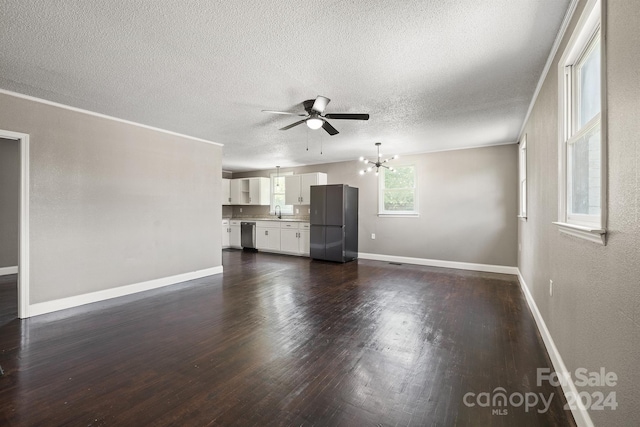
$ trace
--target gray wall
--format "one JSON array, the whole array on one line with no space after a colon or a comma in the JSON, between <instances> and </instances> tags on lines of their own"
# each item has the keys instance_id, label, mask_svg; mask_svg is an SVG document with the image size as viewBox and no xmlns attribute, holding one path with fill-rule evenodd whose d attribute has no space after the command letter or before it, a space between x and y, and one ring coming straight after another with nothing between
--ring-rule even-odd
<instances>
[{"instance_id":1,"label":"gray wall","mask_svg":"<svg viewBox=\"0 0 640 427\"><path fill-rule=\"evenodd\" d=\"M0 268L5 267L13 267L18 265L19 241L19 213L20 171L20 147L18 141L0 138Z\"/></svg>"},{"instance_id":2,"label":"gray wall","mask_svg":"<svg viewBox=\"0 0 640 427\"><path fill-rule=\"evenodd\" d=\"M617 426L640 425L640 376L637 371L640 358L640 233L639 178L640 150L638 140L640 133L640 44L640 1L608 1L607 29L608 141L608 244L603 246L561 234L552 222L557 220L558 174L558 101L557 62L570 35L568 30L524 130L527 134L529 199L528 220L519 224L519 240L521 244L518 265L570 373L581 367L596 371L603 367L619 376L618 386L607 391L616 391L619 406L616 410L590 411L596 425ZM570 25L573 29L584 5L581 1ZM554 296L549 296L549 279L554 280Z\"/></svg>"},{"instance_id":3,"label":"gray wall","mask_svg":"<svg viewBox=\"0 0 640 427\"><path fill-rule=\"evenodd\" d=\"M293 171L297 173L314 172L324 172L328 174L328 184L343 183L360 188L359 229L359 252L494 265L515 266L517 261L517 145L505 145L489 147L405 156L393 162L397 164L416 164L418 172L420 217L416 218L400 218L378 217L378 195L377 178L371 174L361 176L358 172L362 164L356 161L313 165L297 168L281 168L281 172ZM243 207L242 215L268 215L268 207ZM232 177L267 176L276 170L236 173ZM307 207L303 207L299 214L307 214ZM239 207L234 207L234 214L239 215ZM371 239L371 233L376 233L376 240Z\"/></svg>"},{"instance_id":4,"label":"gray wall","mask_svg":"<svg viewBox=\"0 0 640 427\"><path fill-rule=\"evenodd\" d=\"M38 303L179 274L221 265L221 165L222 147L132 125L6 95L0 94L0 129L30 134L30 221L31 303Z\"/></svg>"}]
</instances>

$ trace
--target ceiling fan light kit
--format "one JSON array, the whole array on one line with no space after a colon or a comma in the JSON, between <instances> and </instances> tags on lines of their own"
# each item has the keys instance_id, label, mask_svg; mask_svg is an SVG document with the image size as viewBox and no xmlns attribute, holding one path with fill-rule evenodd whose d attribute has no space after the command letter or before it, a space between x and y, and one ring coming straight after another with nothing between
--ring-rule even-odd
<instances>
[{"instance_id":1,"label":"ceiling fan light kit","mask_svg":"<svg viewBox=\"0 0 640 427\"><path fill-rule=\"evenodd\" d=\"M323 126L324 122L322 119L315 117L310 117L310 118L306 120L306 124L310 129L315 130L319 129Z\"/></svg>"},{"instance_id":2,"label":"ceiling fan light kit","mask_svg":"<svg viewBox=\"0 0 640 427\"><path fill-rule=\"evenodd\" d=\"M330 135L335 135L339 133L326 119L345 120L369 120L369 114L353 113L335 113L323 114L326 107L331 100L323 96L317 96L315 100L307 100L303 102L306 114L301 114L270 110L261 110L265 113L298 116L304 118L280 129L281 130L287 130L304 123L311 129L316 130L322 128Z\"/></svg>"},{"instance_id":3,"label":"ceiling fan light kit","mask_svg":"<svg viewBox=\"0 0 640 427\"><path fill-rule=\"evenodd\" d=\"M395 168L384 165L391 160L396 160L399 156L395 155L390 158L382 160L380 150L381 142L374 143L377 147L377 156L376 161L369 160L361 156L358 160L370 166L359 171L360 175L370 172L375 168L375 174L377 177L380 168L384 168L389 170L392 172L396 172Z\"/></svg>"}]
</instances>

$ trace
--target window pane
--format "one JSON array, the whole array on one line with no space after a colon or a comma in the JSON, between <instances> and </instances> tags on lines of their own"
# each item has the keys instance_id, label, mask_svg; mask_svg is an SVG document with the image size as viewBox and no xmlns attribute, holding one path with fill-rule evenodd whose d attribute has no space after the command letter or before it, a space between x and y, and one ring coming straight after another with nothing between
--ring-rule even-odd
<instances>
[{"instance_id":1,"label":"window pane","mask_svg":"<svg viewBox=\"0 0 640 427\"><path fill-rule=\"evenodd\" d=\"M384 211L414 211L414 189L391 189L393 190L386 189L384 195Z\"/></svg>"},{"instance_id":2,"label":"window pane","mask_svg":"<svg viewBox=\"0 0 640 427\"><path fill-rule=\"evenodd\" d=\"M600 174L601 164L600 157L601 153L600 134L600 125L597 125L585 135L577 139L570 147L571 200L570 207L572 214L600 215L600 208L601 178Z\"/></svg>"},{"instance_id":3,"label":"window pane","mask_svg":"<svg viewBox=\"0 0 640 427\"><path fill-rule=\"evenodd\" d=\"M274 206L277 205L282 206L280 207L284 206L284 199L285 201L284 195L280 194L276 194L275 196L274 194Z\"/></svg>"},{"instance_id":4,"label":"window pane","mask_svg":"<svg viewBox=\"0 0 640 427\"><path fill-rule=\"evenodd\" d=\"M601 82L600 63L601 59L600 50L600 41L595 41L595 46L579 67L580 78L579 79L580 83L578 129L582 128L585 124L600 112L601 104Z\"/></svg>"},{"instance_id":5,"label":"window pane","mask_svg":"<svg viewBox=\"0 0 640 427\"><path fill-rule=\"evenodd\" d=\"M271 212L275 214L275 207L279 206L282 214L293 214L294 210L292 205L285 205L285 176L282 175L278 177L273 173L271 177L272 181L272 185Z\"/></svg>"},{"instance_id":6,"label":"window pane","mask_svg":"<svg viewBox=\"0 0 640 427\"><path fill-rule=\"evenodd\" d=\"M279 193L284 193L285 189L285 177L283 176L278 176L280 177L275 177L273 178L274 192Z\"/></svg>"},{"instance_id":7,"label":"window pane","mask_svg":"<svg viewBox=\"0 0 640 427\"><path fill-rule=\"evenodd\" d=\"M384 174L384 189L399 188L414 188L414 166L405 166L403 167L398 167L395 172L393 172L386 170Z\"/></svg>"},{"instance_id":8,"label":"window pane","mask_svg":"<svg viewBox=\"0 0 640 427\"><path fill-rule=\"evenodd\" d=\"M521 182L520 195L520 200L521 206L520 213L522 216L526 216L526 210L527 208L526 203L527 199L526 190L527 189L526 184L526 179Z\"/></svg>"},{"instance_id":9,"label":"window pane","mask_svg":"<svg viewBox=\"0 0 640 427\"><path fill-rule=\"evenodd\" d=\"M386 169L382 171L381 179L379 180L380 190L380 213L396 213L400 215L405 214L417 215L416 183L415 166L410 165L408 166L398 166L394 172Z\"/></svg>"}]
</instances>

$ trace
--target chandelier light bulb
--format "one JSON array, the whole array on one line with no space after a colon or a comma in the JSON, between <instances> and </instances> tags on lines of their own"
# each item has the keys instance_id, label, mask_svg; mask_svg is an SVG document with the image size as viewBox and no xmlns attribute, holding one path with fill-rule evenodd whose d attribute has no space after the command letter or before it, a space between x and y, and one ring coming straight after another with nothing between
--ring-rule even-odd
<instances>
[{"instance_id":1,"label":"chandelier light bulb","mask_svg":"<svg viewBox=\"0 0 640 427\"><path fill-rule=\"evenodd\" d=\"M360 170L359 173L360 175L364 175L365 171L364 170Z\"/></svg>"}]
</instances>

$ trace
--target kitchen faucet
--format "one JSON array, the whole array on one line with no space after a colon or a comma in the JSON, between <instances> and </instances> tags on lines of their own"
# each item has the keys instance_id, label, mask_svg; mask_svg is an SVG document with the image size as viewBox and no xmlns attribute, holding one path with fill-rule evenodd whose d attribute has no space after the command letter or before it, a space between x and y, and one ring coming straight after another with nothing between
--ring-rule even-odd
<instances>
[{"instance_id":1,"label":"kitchen faucet","mask_svg":"<svg viewBox=\"0 0 640 427\"><path fill-rule=\"evenodd\" d=\"M277 215L278 219L282 219L281 209L280 205L276 205L274 209L274 215Z\"/></svg>"}]
</instances>

